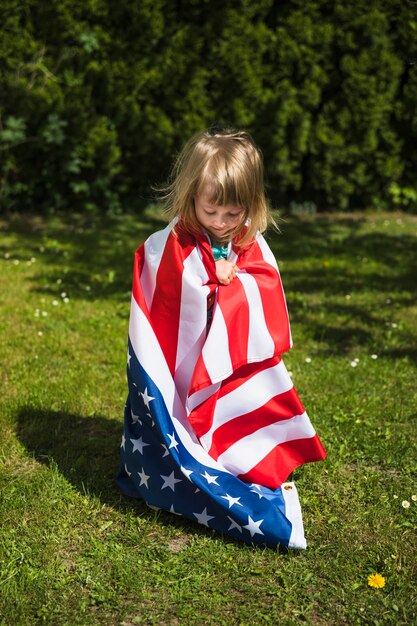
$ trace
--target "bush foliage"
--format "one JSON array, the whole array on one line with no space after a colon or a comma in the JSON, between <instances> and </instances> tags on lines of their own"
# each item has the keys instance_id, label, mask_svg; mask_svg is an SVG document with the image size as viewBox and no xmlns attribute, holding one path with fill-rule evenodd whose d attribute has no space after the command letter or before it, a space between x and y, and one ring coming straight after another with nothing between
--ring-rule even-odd
<instances>
[{"instance_id":1,"label":"bush foliage","mask_svg":"<svg viewBox=\"0 0 417 626\"><path fill-rule=\"evenodd\" d=\"M282 2L239 0L142 0L138 2L99 0L0 0L0 15L3 36L0 45L0 202L7 209L110 211L141 208L150 196L150 186L165 181L174 155L188 135L216 123L248 129L264 151L269 194L274 203L312 206L323 210L378 206L416 210L417 128L415 105L417 98L417 5L405 0L358 0L352 3L324 0Z\"/></svg>"}]
</instances>

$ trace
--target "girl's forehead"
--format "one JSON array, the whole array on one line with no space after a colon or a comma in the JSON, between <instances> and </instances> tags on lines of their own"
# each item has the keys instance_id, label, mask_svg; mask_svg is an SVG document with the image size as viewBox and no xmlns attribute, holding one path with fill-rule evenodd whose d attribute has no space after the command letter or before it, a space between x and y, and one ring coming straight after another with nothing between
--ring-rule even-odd
<instances>
[{"instance_id":1,"label":"girl's forehead","mask_svg":"<svg viewBox=\"0 0 417 626\"><path fill-rule=\"evenodd\" d=\"M210 202L216 195L216 191L215 186L211 183L203 183L203 184L198 191L198 195L202 200Z\"/></svg>"}]
</instances>

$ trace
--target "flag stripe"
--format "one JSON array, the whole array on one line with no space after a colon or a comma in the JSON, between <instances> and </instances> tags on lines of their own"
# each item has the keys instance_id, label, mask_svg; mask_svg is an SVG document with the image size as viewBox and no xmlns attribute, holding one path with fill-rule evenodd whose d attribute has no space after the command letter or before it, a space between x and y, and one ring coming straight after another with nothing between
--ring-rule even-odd
<instances>
[{"instance_id":1,"label":"flag stripe","mask_svg":"<svg viewBox=\"0 0 417 626\"><path fill-rule=\"evenodd\" d=\"M167 240L173 227L171 224L164 229L156 233L145 242L143 246L143 270L140 274L141 285L148 310L151 310L152 302L156 286L156 278L158 269L160 264Z\"/></svg>"},{"instance_id":2,"label":"flag stripe","mask_svg":"<svg viewBox=\"0 0 417 626\"><path fill-rule=\"evenodd\" d=\"M197 248L195 247L183 263L184 269L182 276L181 294L182 293L180 310L175 372L174 380L182 402L185 405L192 376L206 338L207 314L207 306L206 302L210 289L205 284L208 280L208 275L200 259ZM192 319L190 319L190 311L192 311Z\"/></svg>"},{"instance_id":3,"label":"flag stripe","mask_svg":"<svg viewBox=\"0 0 417 626\"><path fill-rule=\"evenodd\" d=\"M222 311L220 307L216 307L208 337L202 351L202 355L205 367L212 383L218 382L229 376L233 370L233 366L230 353L228 330Z\"/></svg>"},{"instance_id":4,"label":"flag stripe","mask_svg":"<svg viewBox=\"0 0 417 626\"><path fill-rule=\"evenodd\" d=\"M252 479L252 474L251 470L257 466L277 445L291 441L314 437L315 431L305 411L303 414L260 428L256 432L241 438L232 445L218 457L218 461L226 468L233 473L237 473L241 476L251 472L251 481Z\"/></svg>"},{"instance_id":5,"label":"flag stripe","mask_svg":"<svg viewBox=\"0 0 417 626\"><path fill-rule=\"evenodd\" d=\"M209 452L212 457L217 458L226 450L238 440L255 432L259 429L279 421L288 420L292 418L296 415L300 415L304 413L304 408L295 389L293 388L287 392L280 394L264 404L263 406L228 421L214 431Z\"/></svg>"},{"instance_id":6,"label":"flag stripe","mask_svg":"<svg viewBox=\"0 0 417 626\"><path fill-rule=\"evenodd\" d=\"M301 464L311 461L316 461L324 459L326 454L322 445L316 433L314 436L303 439L296 439L282 443L272 448L268 454L255 465L246 473L239 474L239 478L245 482L251 482L264 485L271 488L276 488L277 485L281 485L292 471ZM229 467L229 471L233 472Z\"/></svg>"},{"instance_id":7,"label":"flag stripe","mask_svg":"<svg viewBox=\"0 0 417 626\"><path fill-rule=\"evenodd\" d=\"M260 408L272 398L278 394L286 392L293 387L292 381L287 372L283 362L281 361L276 365L266 370L262 370L245 381L232 391L218 399L210 428L206 433L197 433L206 447L210 449L214 431L231 420Z\"/></svg>"},{"instance_id":8,"label":"flag stripe","mask_svg":"<svg viewBox=\"0 0 417 626\"><path fill-rule=\"evenodd\" d=\"M250 362L262 360L272 357L274 355L275 347L273 340L267 326L264 313L265 309L263 305L258 283L254 277L244 272L239 272L238 278L242 284L245 291L246 301L251 303L250 309L249 324L248 340L246 360ZM236 336L236 342L239 343L239 338Z\"/></svg>"},{"instance_id":9,"label":"flag stripe","mask_svg":"<svg viewBox=\"0 0 417 626\"><path fill-rule=\"evenodd\" d=\"M262 236L257 239L257 246L256 251L259 251L262 258L271 268L271 273L268 277L266 282L260 288L262 297L262 301L265 308L265 317L268 327L275 330L277 323L277 313L280 317L279 322L280 329L285 335L284 339L274 338L277 343L287 342L290 348L292 344L291 328L286 301L281 279L279 268L275 258L271 250ZM278 288L273 286L278 284Z\"/></svg>"}]
</instances>

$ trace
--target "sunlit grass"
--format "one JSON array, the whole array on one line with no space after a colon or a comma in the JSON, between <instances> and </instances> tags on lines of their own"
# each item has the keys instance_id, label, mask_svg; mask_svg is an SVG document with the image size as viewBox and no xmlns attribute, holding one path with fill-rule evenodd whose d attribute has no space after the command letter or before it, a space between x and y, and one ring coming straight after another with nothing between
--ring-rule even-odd
<instances>
[{"instance_id":1,"label":"sunlit grass","mask_svg":"<svg viewBox=\"0 0 417 626\"><path fill-rule=\"evenodd\" d=\"M163 225L148 214L146 218L14 217L0 221L1 360L0 447L0 624L5 624L247 624L412 624L416 597L416 492L416 362L417 308L414 300L417 220L409 215L389 214L287 218L281 225L282 235L270 235L269 242L279 261L291 318L294 347L284 358L300 395L329 453L326 462L302 467L293 474L300 492L309 549L305 553L254 549L173 516L152 511L140 502L121 497L114 485L126 392L125 359L133 251L149 233ZM370 588L367 576L376 572L385 578L384 588Z\"/></svg>"}]
</instances>

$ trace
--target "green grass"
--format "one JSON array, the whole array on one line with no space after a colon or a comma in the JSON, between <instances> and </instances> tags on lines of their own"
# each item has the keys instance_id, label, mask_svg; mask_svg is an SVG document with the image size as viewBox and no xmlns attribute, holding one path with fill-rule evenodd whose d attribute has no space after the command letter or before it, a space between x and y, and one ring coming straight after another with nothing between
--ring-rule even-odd
<instances>
[{"instance_id":1,"label":"green grass","mask_svg":"<svg viewBox=\"0 0 417 626\"><path fill-rule=\"evenodd\" d=\"M125 360L133 252L142 240L161 224L150 218L12 217L0 221L0 368L1 383L0 428L0 624L14 626L40 623L77 625L190 624L236 625L413 624L416 604L416 504L411 497L416 491L416 359L417 309L413 296L415 277L417 218L399 214L354 215L290 218L281 223L282 234L268 237L279 261L291 316L294 348L284 357L299 393L329 453L326 462L300 467L294 474L303 508L309 550L303 552L253 548L233 541L181 518L149 509L143 503L120 496L115 484L126 390ZM375 571L387 578L384 589L370 589L366 577Z\"/></svg>"}]
</instances>

